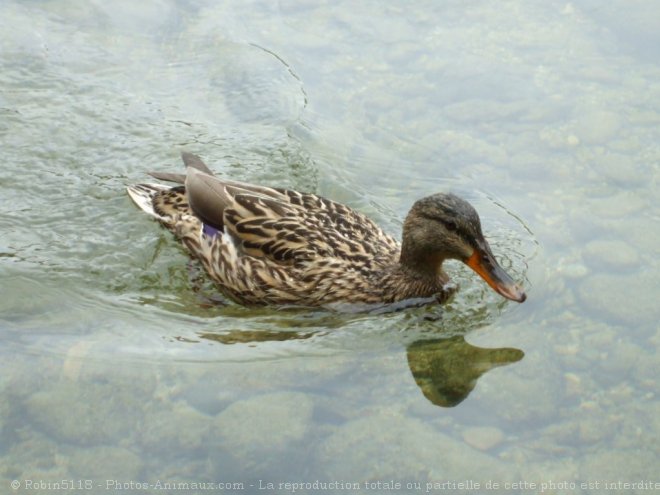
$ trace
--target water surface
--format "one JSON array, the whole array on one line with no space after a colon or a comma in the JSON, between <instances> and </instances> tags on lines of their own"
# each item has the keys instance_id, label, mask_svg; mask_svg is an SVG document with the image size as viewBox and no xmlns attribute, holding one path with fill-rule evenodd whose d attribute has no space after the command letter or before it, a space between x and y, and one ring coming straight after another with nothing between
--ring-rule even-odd
<instances>
[{"instance_id":1,"label":"water surface","mask_svg":"<svg viewBox=\"0 0 660 495\"><path fill-rule=\"evenodd\" d=\"M93 493L124 486L126 493L166 492L159 483L222 483L217 490L239 493L292 493L292 487L279 483L335 483L301 488L300 492L346 493L356 485L382 492L446 492L460 487L442 483L467 482L504 491L571 493L612 492L605 483L659 481L660 401L657 382L660 311L658 305L660 67L658 53L660 8L655 2L384 2L46 1L8 1L0 3L0 132L2 147L0 241L0 490L46 491L44 484L68 479ZM397 235L409 206L418 198L442 190L456 191L475 205L496 255L529 292L524 305L504 301L458 262L449 268L462 290L449 304L380 314L242 308L221 301L169 234L135 208L125 194L125 185L146 180L148 169L178 169L182 149L200 154L218 174L236 179L315 192L349 204Z\"/></svg>"}]
</instances>

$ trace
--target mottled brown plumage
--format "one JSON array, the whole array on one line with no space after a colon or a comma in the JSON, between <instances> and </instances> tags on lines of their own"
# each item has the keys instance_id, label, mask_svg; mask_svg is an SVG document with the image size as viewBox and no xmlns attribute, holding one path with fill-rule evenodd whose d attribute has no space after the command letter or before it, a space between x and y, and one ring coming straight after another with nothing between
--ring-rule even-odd
<instances>
[{"instance_id":1,"label":"mottled brown plumage","mask_svg":"<svg viewBox=\"0 0 660 495\"><path fill-rule=\"evenodd\" d=\"M496 263L482 234L477 213L467 202L451 194L437 194L415 202L405 222L401 245L366 216L346 206L318 196L284 189L263 187L215 177L198 157L184 152L183 159L187 167L187 174L151 173L156 178L185 184L173 187L156 184L141 184L127 187L129 194L138 206L157 219L181 241L195 258L199 259L210 276L226 296L242 304L322 306L340 303L382 305L414 298L433 298L443 301L454 291L441 264L447 258L461 259L478 272L493 288L506 297L522 302L526 296Z\"/></svg>"}]
</instances>

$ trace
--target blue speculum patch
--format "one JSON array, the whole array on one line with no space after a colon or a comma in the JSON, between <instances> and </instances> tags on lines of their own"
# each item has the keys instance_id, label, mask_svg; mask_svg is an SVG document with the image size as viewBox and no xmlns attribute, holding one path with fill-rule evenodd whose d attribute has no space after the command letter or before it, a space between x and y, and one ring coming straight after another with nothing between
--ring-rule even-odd
<instances>
[{"instance_id":1,"label":"blue speculum patch","mask_svg":"<svg viewBox=\"0 0 660 495\"><path fill-rule=\"evenodd\" d=\"M203 224L203 231L202 229L203 234L212 237L219 235L219 230L216 228L206 224Z\"/></svg>"}]
</instances>

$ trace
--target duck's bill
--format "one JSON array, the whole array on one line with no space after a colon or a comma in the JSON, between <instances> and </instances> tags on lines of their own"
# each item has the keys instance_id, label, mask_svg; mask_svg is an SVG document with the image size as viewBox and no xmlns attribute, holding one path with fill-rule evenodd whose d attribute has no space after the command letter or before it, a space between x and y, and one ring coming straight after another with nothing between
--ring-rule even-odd
<instances>
[{"instance_id":1,"label":"duck's bill","mask_svg":"<svg viewBox=\"0 0 660 495\"><path fill-rule=\"evenodd\" d=\"M475 249L473 254L464 262L486 281L488 285L505 298L522 303L526 298L526 294L514 281L495 260L490 250L483 250Z\"/></svg>"}]
</instances>

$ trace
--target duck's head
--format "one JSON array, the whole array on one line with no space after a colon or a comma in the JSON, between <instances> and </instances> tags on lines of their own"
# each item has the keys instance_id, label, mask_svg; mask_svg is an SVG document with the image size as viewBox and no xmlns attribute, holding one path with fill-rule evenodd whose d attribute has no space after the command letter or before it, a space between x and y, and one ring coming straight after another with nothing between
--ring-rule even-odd
<instances>
[{"instance_id":1,"label":"duck's head","mask_svg":"<svg viewBox=\"0 0 660 495\"><path fill-rule=\"evenodd\" d=\"M404 222L401 264L420 273L441 273L442 262L446 259L457 259L465 263L484 279L495 291L507 298L522 303L527 297L523 291L495 260L489 245L482 234L479 216L474 208L466 201L451 193L440 193L418 200L413 206Z\"/></svg>"}]
</instances>

